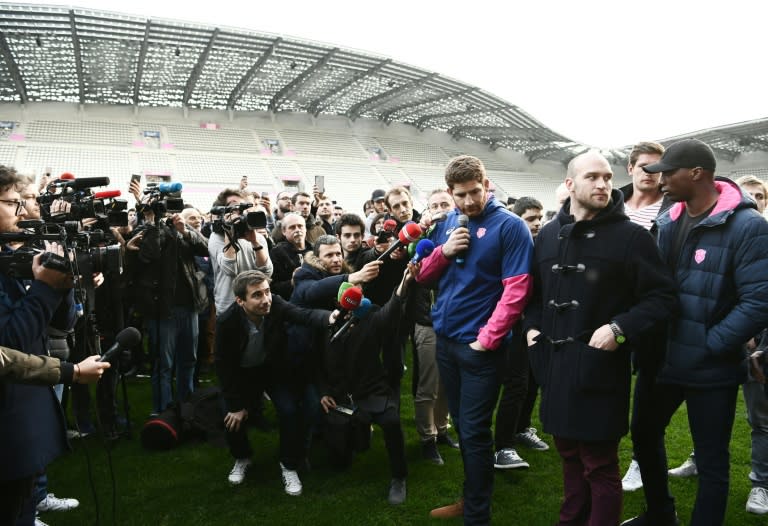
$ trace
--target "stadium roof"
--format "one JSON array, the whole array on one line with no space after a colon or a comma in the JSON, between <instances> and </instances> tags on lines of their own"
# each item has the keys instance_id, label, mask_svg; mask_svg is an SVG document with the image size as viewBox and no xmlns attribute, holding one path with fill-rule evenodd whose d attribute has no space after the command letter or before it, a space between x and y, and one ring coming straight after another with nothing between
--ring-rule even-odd
<instances>
[{"instance_id":1,"label":"stadium roof","mask_svg":"<svg viewBox=\"0 0 768 526\"><path fill-rule=\"evenodd\" d=\"M710 145L717 156L733 162L740 154L755 151L768 151L768 118L733 124L689 133L669 138L661 141L664 145L668 145L678 140L689 138L696 138Z\"/></svg>"},{"instance_id":2,"label":"stadium roof","mask_svg":"<svg viewBox=\"0 0 768 526\"><path fill-rule=\"evenodd\" d=\"M346 116L354 121L359 117L410 124L422 130L429 128L488 144L491 149L506 148L525 153L530 161L549 159L565 162L587 147L556 133L513 104L473 86L387 58L324 44L259 32L61 6L0 4L0 102L59 102L177 107L242 111L292 111Z\"/></svg>"}]
</instances>

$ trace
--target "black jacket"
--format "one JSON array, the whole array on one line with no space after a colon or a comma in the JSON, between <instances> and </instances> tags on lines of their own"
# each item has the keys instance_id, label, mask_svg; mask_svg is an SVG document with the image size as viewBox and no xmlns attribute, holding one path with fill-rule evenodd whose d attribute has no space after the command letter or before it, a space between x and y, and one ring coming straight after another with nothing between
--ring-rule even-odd
<instances>
[{"instance_id":1,"label":"black jacket","mask_svg":"<svg viewBox=\"0 0 768 526\"><path fill-rule=\"evenodd\" d=\"M674 314L678 305L671 273L664 264L651 236L644 228L629 221L623 211L623 199L619 190L613 190L611 203L593 219L576 222L570 214L570 199L565 203L554 220L546 225L536 239L533 271L534 279L534 296L525 312L524 329L537 328L542 332L536 344L528 349L532 368L542 389L541 418L545 432L559 437L590 441L618 439L628 431L630 384L630 352L639 336ZM599 326L616 321L628 340L612 353L587 346L591 336Z\"/></svg>"},{"instance_id":2,"label":"black jacket","mask_svg":"<svg viewBox=\"0 0 768 526\"><path fill-rule=\"evenodd\" d=\"M380 357L381 340L402 315L403 299L394 294L382 308L373 304L367 316L351 328L347 333L331 344L327 343L323 355L323 365L317 372L316 383L321 397L327 395L333 397L337 403L345 403L349 394L355 401L373 397L389 398L395 396L388 383L386 373Z\"/></svg>"},{"instance_id":3,"label":"black jacket","mask_svg":"<svg viewBox=\"0 0 768 526\"><path fill-rule=\"evenodd\" d=\"M176 290L177 265L181 264L184 279L192 291L193 303L192 308L199 313L207 306L208 298L204 283L195 262L194 256L208 257L207 241L201 234L193 229L188 229L188 237L183 236L173 228L161 221L157 226L150 226L146 228L139 250L126 252L126 264L129 275L128 288L137 309L148 319L167 319L170 315Z\"/></svg>"},{"instance_id":4,"label":"black jacket","mask_svg":"<svg viewBox=\"0 0 768 526\"><path fill-rule=\"evenodd\" d=\"M273 265L273 269L271 287L273 293L279 295L284 299L289 300L293 291L293 284L292 282L294 271L302 265L304 256L313 249L312 244L306 241L304 250L298 251L293 244L287 241L280 241L270 252L270 258Z\"/></svg>"},{"instance_id":5,"label":"black jacket","mask_svg":"<svg viewBox=\"0 0 768 526\"><path fill-rule=\"evenodd\" d=\"M241 369L240 362L247 345L249 336L249 324L244 310L235 302L223 313L218 316L216 326L215 359L216 370L229 411L238 411L246 406L245 394L247 390L244 384L246 377L240 374ZM264 343L267 353L266 361L262 366L279 374L281 359L286 349L286 323L310 325L319 328L328 326L329 311L304 309L291 304L273 294L271 310L264 320Z\"/></svg>"}]
</instances>

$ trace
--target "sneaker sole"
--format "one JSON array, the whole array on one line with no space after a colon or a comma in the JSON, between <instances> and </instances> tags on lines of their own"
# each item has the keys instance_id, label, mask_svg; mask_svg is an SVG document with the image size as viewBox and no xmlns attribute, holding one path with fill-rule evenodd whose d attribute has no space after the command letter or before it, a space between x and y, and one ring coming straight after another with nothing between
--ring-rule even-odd
<instances>
[{"instance_id":1,"label":"sneaker sole","mask_svg":"<svg viewBox=\"0 0 768 526\"><path fill-rule=\"evenodd\" d=\"M494 468L502 470L517 469L524 468L528 468L530 467L528 463L520 463L518 464L508 465L494 464Z\"/></svg>"},{"instance_id":2,"label":"sneaker sole","mask_svg":"<svg viewBox=\"0 0 768 526\"><path fill-rule=\"evenodd\" d=\"M760 509L754 508L749 505L746 506L746 512L758 515L763 515L768 514L768 509L762 508Z\"/></svg>"},{"instance_id":3,"label":"sneaker sole","mask_svg":"<svg viewBox=\"0 0 768 526\"><path fill-rule=\"evenodd\" d=\"M642 484L638 486L630 486L632 487L622 485L622 490L625 492L633 492L638 490L642 488L643 486Z\"/></svg>"},{"instance_id":4,"label":"sneaker sole","mask_svg":"<svg viewBox=\"0 0 768 526\"><path fill-rule=\"evenodd\" d=\"M293 492L293 493L286 490L285 489L285 493L288 495L293 497L302 495L303 490L299 490L298 492Z\"/></svg>"}]
</instances>

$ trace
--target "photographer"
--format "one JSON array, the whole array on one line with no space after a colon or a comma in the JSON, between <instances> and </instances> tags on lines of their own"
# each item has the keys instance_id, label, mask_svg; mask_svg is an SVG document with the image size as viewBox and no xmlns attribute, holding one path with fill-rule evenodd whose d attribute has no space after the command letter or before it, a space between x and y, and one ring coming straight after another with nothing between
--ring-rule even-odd
<instances>
[{"instance_id":1,"label":"photographer","mask_svg":"<svg viewBox=\"0 0 768 526\"><path fill-rule=\"evenodd\" d=\"M144 225L134 231L134 235L127 244L126 265L131 275L131 288L134 292L136 308L144 315L152 348L155 353L155 363L152 376L153 412L160 414L172 401L172 366L176 365L177 401L185 401L192 392L198 333L198 313L206 306L205 286L197 278L194 256L208 256L207 241L201 234L186 225L180 214L175 211L176 203L154 188L149 188L139 208L144 217ZM139 185L134 181L130 184L133 193ZM169 203L175 209L170 212ZM165 218L169 211L171 217Z\"/></svg>"},{"instance_id":2,"label":"photographer","mask_svg":"<svg viewBox=\"0 0 768 526\"><path fill-rule=\"evenodd\" d=\"M0 427L4 430L0 435L0 524L12 524L21 510L17 524L30 525L34 523L34 500L30 497L34 477L66 449L65 419L58 401L51 387L11 384L0 381ZM75 308L71 289L73 282L72 275L42 266L42 254L37 254L32 261L33 279L27 289L23 282L13 278L4 269L0 276L0 344L38 355L47 355L47 329L49 325L62 330L69 330L75 323ZM19 232L18 222L27 215L18 190L20 179L14 169L0 166L0 233ZM55 243L49 243L47 249L63 256L63 250ZM7 258L13 258L13 251L5 244L2 255Z\"/></svg>"}]
</instances>

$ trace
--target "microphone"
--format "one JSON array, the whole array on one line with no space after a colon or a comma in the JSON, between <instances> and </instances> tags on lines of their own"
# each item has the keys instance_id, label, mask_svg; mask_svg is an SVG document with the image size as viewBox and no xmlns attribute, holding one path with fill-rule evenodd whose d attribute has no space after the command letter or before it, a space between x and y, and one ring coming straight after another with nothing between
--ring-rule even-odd
<instances>
[{"instance_id":1,"label":"microphone","mask_svg":"<svg viewBox=\"0 0 768 526\"><path fill-rule=\"evenodd\" d=\"M121 190L105 190L107 191L96 192L92 195L94 199L102 199L113 198L121 196Z\"/></svg>"},{"instance_id":2,"label":"microphone","mask_svg":"<svg viewBox=\"0 0 768 526\"><path fill-rule=\"evenodd\" d=\"M116 336L114 344L96 360L100 362L112 362L120 352L131 348L137 345L141 342L141 334L135 327L129 327L124 329Z\"/></svg>"},{"instance_id":3,"label":"microphone","mask_svg":"<svg viewBox=\"0 0 768 526\"><path fill-rule=\"evenodd\" d=\"M361 288L353 285L352 287L346 288L340 297L339 304L341 308L348 311L353 310L360 306L363 296L363 292Z\"/></svg>"},{"instance_id":4,"label":"microphone","mask_svg":"<svg viewBox=\"0 0 768 526\"><path fill-rule=\"evenodd\" d=\"M410 221L403 226L398 235L398 240L393 243L385 252L376 259L376 261L382 260L391 254L395 250L410 243L419 239L423 233L423 229L417 223Z\"/></svg>"},{"instance_id":5,"label":"microphone","mask_svg":"<svg viewBox=\"0 0 768 526\"><path fill-rule=\"evenodd\" d=\"M348 331L353 322L365 318L372 305L371 301L367 298L362 298L359 306L352 311L352 315L336 333L331 337L330 342L331 344Z\"/></svg>"},{"instance_id":6,"label":"microphone","mask_svg":"<svg viewBox=\"0 0 768 526\"><path fill-rule=\"evenodd\" d=\"M385 220L382 226L382 230L388 232L393 232L395 231L397 226L397 222L395 220L391 219L386 219L388 220Z\"/></svg>"},{"instance_id":7,"label":"microphone","mask_svg":"<svg viewBox=\"0 0 768 526\"><path fill-rule=\"evenodd\" d=\"M170 183L159 183L156 188L160 193L173 193L182 191L183 186L181 182L172 182Z\"/></svg>"},{"instance_id":8,"label":"microphone","mask_svg":"<svg viewBox=\"0 0 768 526\"><path fill-rule=\"evenodd\" d=\"M466 228L468 227L469 218L466 214L462 214L458 216L458 226ZM457 255L455 261L459 266L463 266L465 262L466 251L464 251Z\"/></svg>"},{"instance_id":9,"label":"microphone","mask_svg":"<svg viewBox=\"0 0 768 526\"><path fill-rule=\"evenodd\" d=\"M411 261L412 264L416 264L422 259L430 255L434 251L435 247L434 243L429 239L422 239L417 243L415 250L415 254Z\"/></svg>"},{"instance_id":10,"label":"microphone","mask_svg":"<svg viewBox=\"0 0 768 526\"><path fill-rule=\"evenodd\" d=\"M107 177L95 177L74 179L64 179L63 176L72 174L63 174L62 178L50 184L57 188L70 188L76 190L102 186L106 186L110 184L110 179Z\"/></svg>"},{"instance_id":11,"label":"microphone","mask_svg":"<svg viewBox=\"0 0 768 526\"><path fill-rule=\"evenodd\" d=\"M348 282L343 282L340 286L337 293L337 303L341 303L343 294L346 290L354 286L352 283Z\"/></svg>"}]
</instances>

